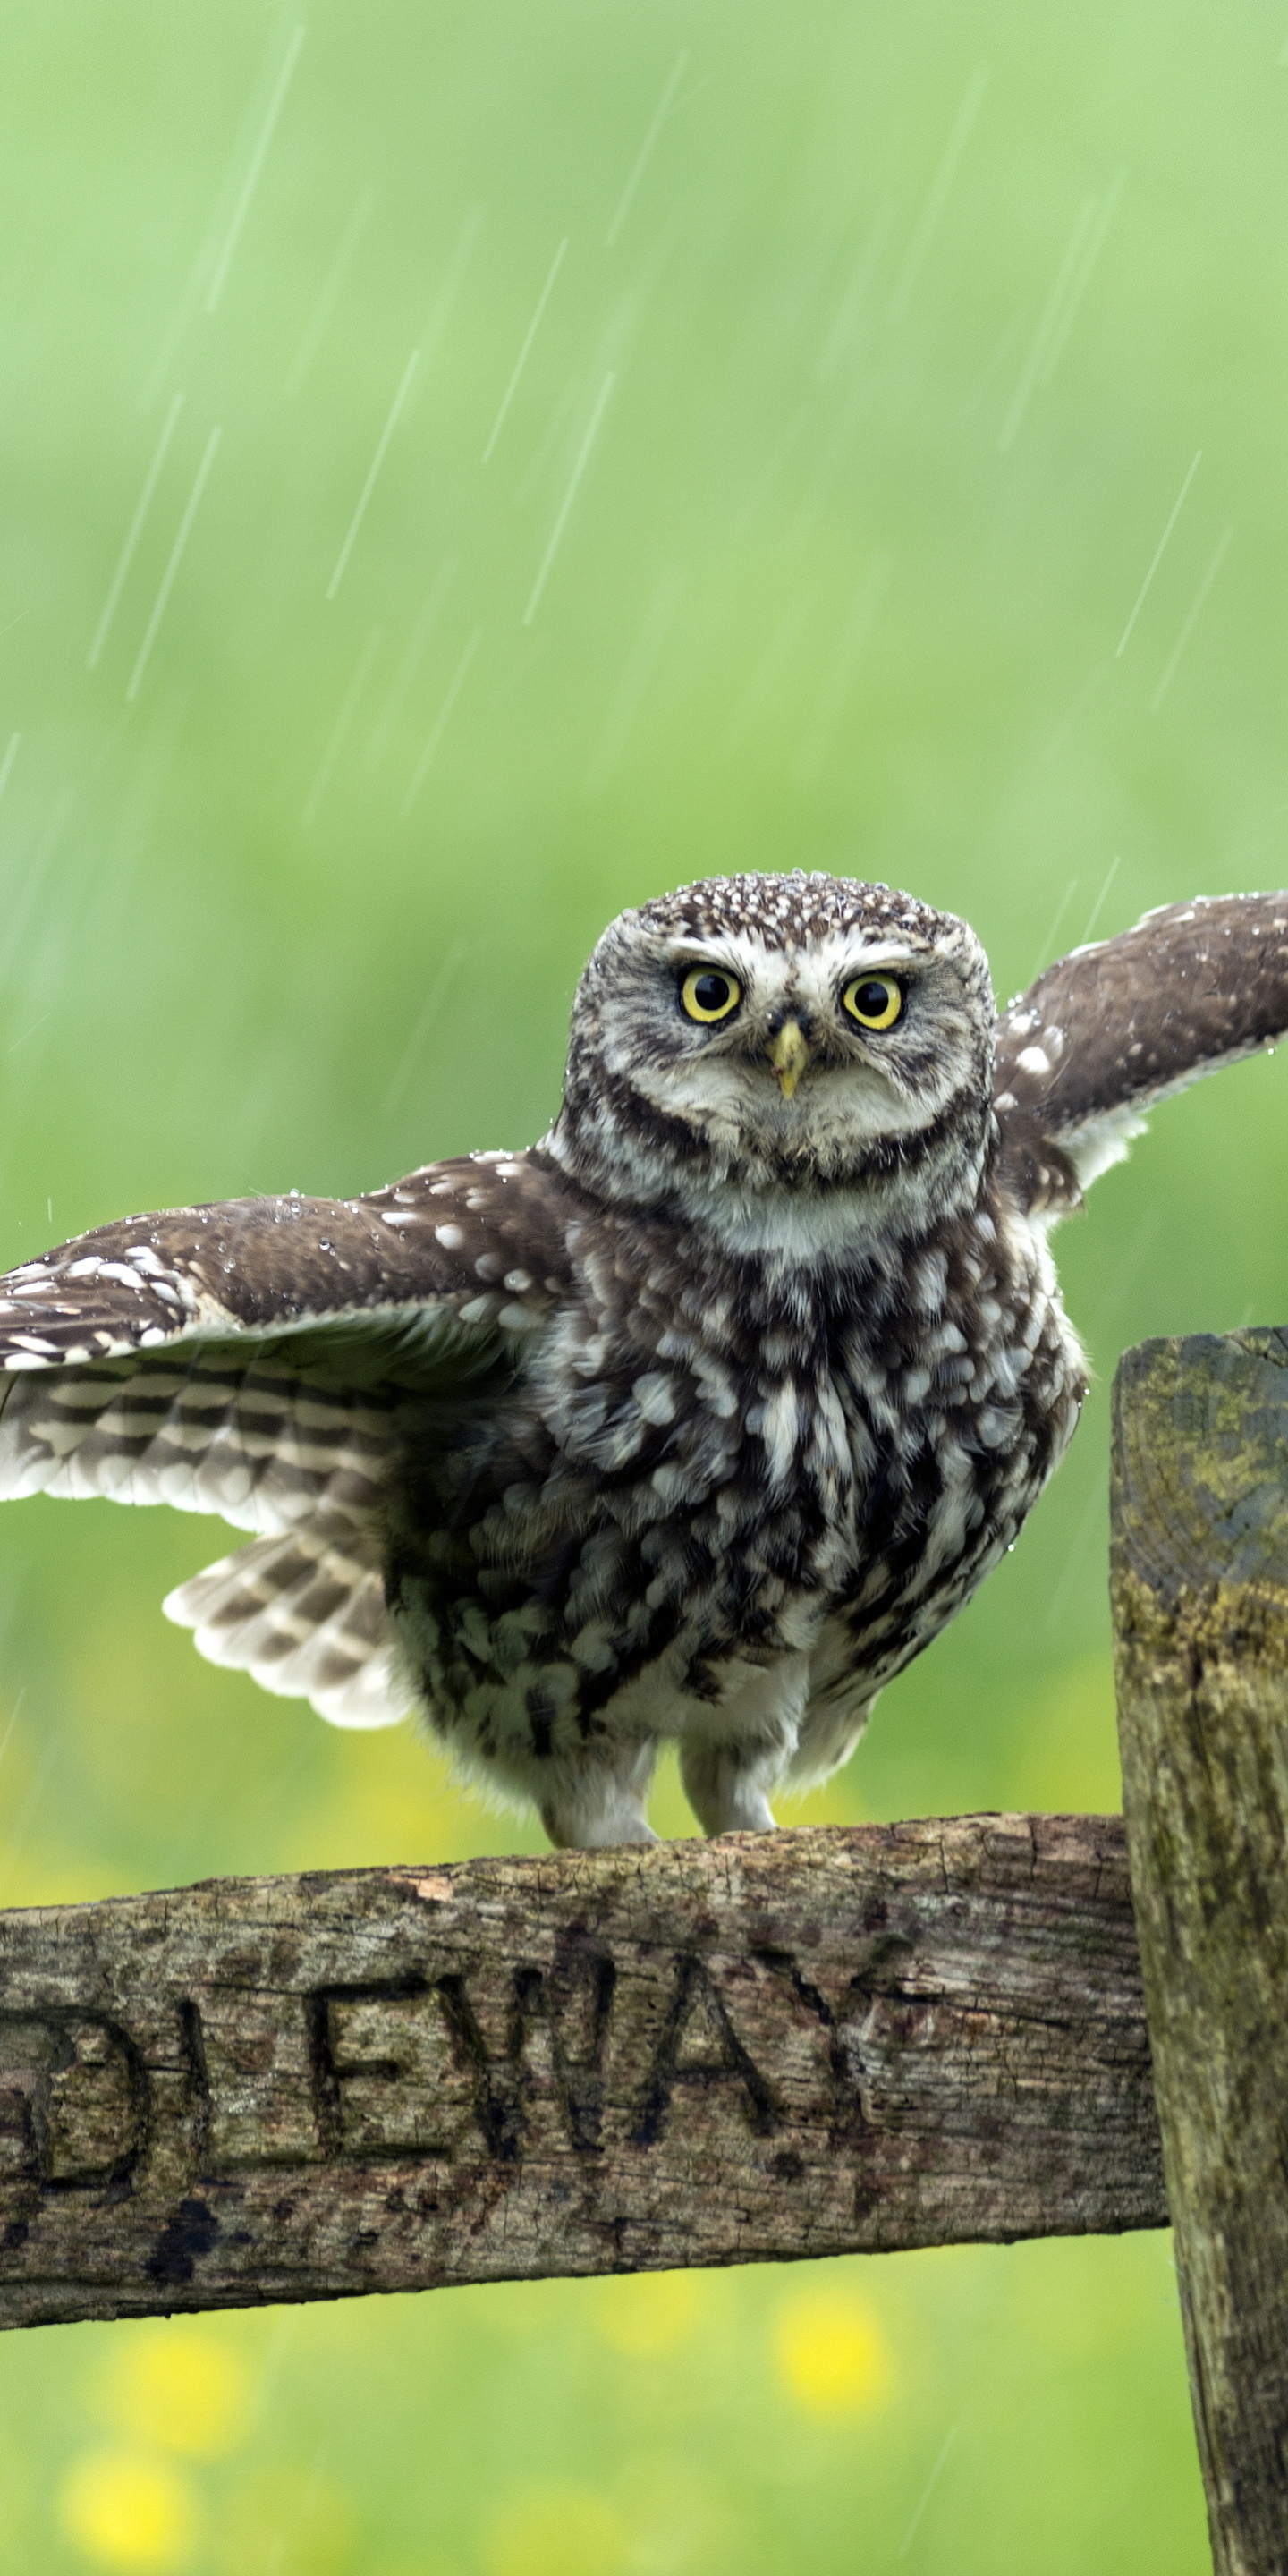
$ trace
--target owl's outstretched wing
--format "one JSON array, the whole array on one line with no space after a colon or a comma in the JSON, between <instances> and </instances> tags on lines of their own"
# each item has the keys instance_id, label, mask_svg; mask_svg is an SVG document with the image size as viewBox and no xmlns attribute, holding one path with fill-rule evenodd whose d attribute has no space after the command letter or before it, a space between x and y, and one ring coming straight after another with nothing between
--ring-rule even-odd
<instances>
[{"instance_id":1,"label":"owl's outstretched wing","mask_svg":"<svg viewBox=\"0 0 1288 2576\"><path fill-rule=\"evenodd\" d=\"M42 1491L217 1513L258 1540L172 1593L166 1607L212 1660L246 1667L270 1690L309 1697L322 1715L344 1726L394 1723L413 1696L397 1672L380 1571L385 1502L403 1456L446 1398L506 1382L524 1336L542 1322L560 1282L533 1269L544 1227L540 1179L519 1155L437 1165L361 1200L255 1199L130 1219L97 1230L0 1277L0 1499Z\"/></svg>"},{"instance_id":2,"label":"owl's outstretched wing","mask_svg":"<svg viewBox=\"0 0 1288 2576\"><path fill-rule=\"evenodd\" d=\"M1057 1214L1074 1204L1093 1179L1124 1155L1154 1104L1213 1070L1273 1044L1288 1032L1288 893L1203 898L1158 909L1119 937L1074 951L1047 969L999 1019L994 1100L1009 1176L1027 1206Z\"/></svg>"}]
</instances>

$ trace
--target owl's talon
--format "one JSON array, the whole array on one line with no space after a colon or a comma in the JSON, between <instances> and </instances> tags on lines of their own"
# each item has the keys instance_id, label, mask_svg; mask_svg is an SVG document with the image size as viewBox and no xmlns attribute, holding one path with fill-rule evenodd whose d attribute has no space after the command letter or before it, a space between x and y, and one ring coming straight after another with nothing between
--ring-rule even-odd
<instances>
[{"instance_id":1,"label":"owl's talon","mask_svg":"<svg viewBox=\"0 0 1288 2576\"><path fill-rule=\"evenodd\" d=\"M654 1843L658 1838L646 1819L645 1805L657 1751L654 1741L647 1739L622 1748L617 1765L597 1764L578 1771L573 1765L562 1764L558 1787L537 1801L542 1824L552 1843L561 1848L590 1849Z\"/></svg>"},{"instance_id":2,"label":"owl's talon","mask_svg":"<svg viewBox=\"0 0 1288 2576\"><path fill-rule=\"evenodd\" d=\"M659 1839L641 1810L623 1803L607 1804L593 1812L586 1802L571 1800L561 1808L546 1804L539 1809L541 1822L552 1844L557 1848L592 1849L655 1843Z\"/></svg>"},{"instance_id":3,"label":"owl's talon","mask_svg":"<svg viewBox=\"0 0 1288 2576\"><path fill-rule=\"evenodd\" d=\"M732 1832L770 1832L776 1830L776 1821L756 1774L735 1751L726 1746L685 1748L681 1756L681 1775L685 1793L697 1819L708 1836Z\"/></svg>"}]
</instances>

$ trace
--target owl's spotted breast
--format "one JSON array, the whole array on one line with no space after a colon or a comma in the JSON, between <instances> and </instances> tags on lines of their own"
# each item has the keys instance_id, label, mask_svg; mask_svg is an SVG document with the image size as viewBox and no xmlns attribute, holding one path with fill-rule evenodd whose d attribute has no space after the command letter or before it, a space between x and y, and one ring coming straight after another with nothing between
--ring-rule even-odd
<instances>
[{"instance_id":1,"label":"owl's spotted breast","mask_svg":"<svg viewBox=\"0 0 1288 2576\"><path fill-rule=\"evenodd\" d=\"M879 1687L945 1623L1016 1530L1071 1433L1084 1384L1080 1355L1056 1302L1041 1246L982 1208L911 1244L802 1267L714 1250L699 1233L585 1202L570 1228L571 1291L531 1347L510 1393L423 1450L398 1495L389 1579L396 1623L437 1725L482 1776L526 1773L552 1832L568 1839L591 1805L613 1807L645 1721L652 1735L678 1737L692 1784L732 1735L766 1778L795 1756L809 1769L808 1707L831 1735L841 1705L857 1719ZM840 1686L830 1676L838 1626L847 1641Z\"/></svg>"}]
</instances>

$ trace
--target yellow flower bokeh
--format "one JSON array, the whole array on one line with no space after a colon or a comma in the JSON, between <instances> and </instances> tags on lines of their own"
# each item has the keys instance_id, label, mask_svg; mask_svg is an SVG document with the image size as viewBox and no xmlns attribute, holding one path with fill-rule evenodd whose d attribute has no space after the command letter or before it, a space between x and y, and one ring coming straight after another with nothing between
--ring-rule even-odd
<instances>
[{"instance_id":1,"label":"yellow flower bokeh","mask_svg":"<svg viewBox=\"0 0 1288 2576\"><path fill-rule=\"evenodd\" d=\"M106 2569L153 2571L155 2576L167 2576L189 2560L196 2538L196 2512L189 2487L168 2464L123 2451L93 2453L75 2463L64 2482L59 2501L62 2527L87 2558Z\"/></svg>"},{"instance_id":2,"label":"yellow flower bokeh","mask_svg":"<svg viewBox=\"0 0 1288 2576\"><path fill-rule=\"evenodd\" d=\"M893 2358L885 2332L873 2309L853 2291L822 2289L800 2292L785 2300L776 2317L773 2339L774 2358L779 2385L807 2412L825 2416L863 2413L880 2405L892 2394L894 2379Z\"/></svg>"},{"instance_id":3,"label":"yellow flower bokeh","mask_svg":"<svg viewBox=\"0 0 1288 2576\"><path fill-rule=\"evenodd\" d=\"M107 2409L114 2424L142 2441L193 2457L223 2457L240 2444L248 2428L251 2389L250 2376L240 2356L215 2333L196 2327L171 2325L122 2346L107 2392Z\"/></svg>"}]
</instances>

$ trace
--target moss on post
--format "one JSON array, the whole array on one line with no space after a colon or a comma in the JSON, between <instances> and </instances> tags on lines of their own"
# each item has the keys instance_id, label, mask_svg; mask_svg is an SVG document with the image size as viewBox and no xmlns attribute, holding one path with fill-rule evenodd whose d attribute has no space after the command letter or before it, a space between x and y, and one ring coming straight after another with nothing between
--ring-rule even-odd
<instances>
[{"instance_id":1,"label":"moss on post","mask_svg":"<svg viewBox=\"0 0 1288 2576\"><path fill-rule=\"evenodd\" d=\"M1217 2576L1281 2576L1288 2563L1288 1331L1146 1343L1123 1359L1116 1385L1112 1575L1126 1823L1167 2183L1175 2234L1193 2399Z\"/></svg>"}]
</instances>

